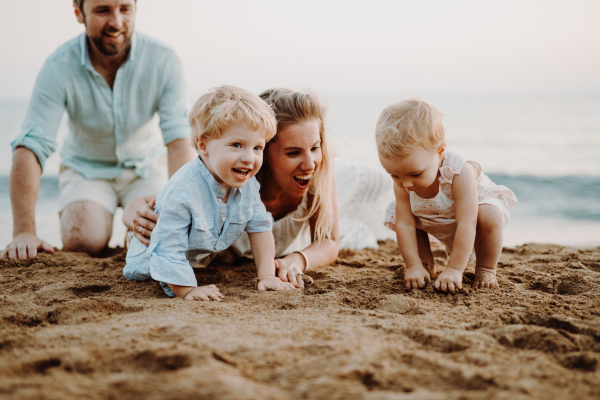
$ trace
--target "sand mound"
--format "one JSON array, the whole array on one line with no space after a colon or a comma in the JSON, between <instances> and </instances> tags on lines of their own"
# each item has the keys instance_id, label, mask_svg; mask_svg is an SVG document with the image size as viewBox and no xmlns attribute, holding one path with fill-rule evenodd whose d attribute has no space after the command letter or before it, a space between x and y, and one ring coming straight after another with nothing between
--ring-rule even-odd
<instances>
[{"instance_id":1,"label":"sand mound","mask_svg":"<svg viewBox=\"0 0 600 400\"><path fill-rule=\"evenodd\" d=\"M224 303L192 302L167 298L156 282L132 282L122 277L123 252L104 259L60 251L52 256L43 253L34 260L18 261L0 260L0 397L17 399L114 398L143 399L370 399L600 398L600 249L582 250L549 245L529 245L504 250L498 270L499 291L472 289L473 265L467 267L464 289L456 295L438 294L430 285L423 290L408 293L403 284L403 262L394 242L387 241L378 250L342 251L335 265L308 272L315 282L304 292L256 292L253 264L215 265L196 272L199 284L215 283L226 296ZM445 261L443 251L435 253L438 273Z\"/></svg>"}]
</instances>

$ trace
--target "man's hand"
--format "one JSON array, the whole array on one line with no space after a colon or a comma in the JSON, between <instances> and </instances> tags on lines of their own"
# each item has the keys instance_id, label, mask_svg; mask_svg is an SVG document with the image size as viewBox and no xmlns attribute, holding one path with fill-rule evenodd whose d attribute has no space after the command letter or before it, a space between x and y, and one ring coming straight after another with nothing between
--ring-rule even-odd
<instances>
[{"instance_id":1,"label":"man's hand","mask_svg":"<svg viewBox=\"0 0 600 400\"><path fill-rule=\"evenodd\" d=\"M435 282L435 289L439 291L446 292L450 292L451 294L455 294L457 290L462 289L462 278L463 272L457 269L453 268L446 268L439 276Z\"/></svg>"},{"instance_id":2,"label":"man's hand","mask_svg":"<svg viewBox=\"0 0 600 400\"><path fill-rule=\"evenodd\" d=\"M413 289L421 289L425 287L426 283L430 281L430 276L426 269L421 265L415 265L406 268L405 272L405 276L404 280L406 287L409 291Z\"/></svg>"},{"instance_id":3,"label":"man's hand","mask_svg":"<svg viewBox=\"0 0 600 400\"><path fill-rule=\"evenodd\" d=\"M150 245L150 237L152 232L156 225L159 216L153 211L155 206L156 196L150 202L137 209L133 219L133 232L135 237L142 243L146 245Z\"/></svg>"},{"instance_id":4,"label":"man's hand","mask_svg":"<svg viewBox=\"0 0 600 400\"><path fill-rule=\"evenodd\" d=\"M289 282L284 282L280 279L275 276L267 276L259 280L258 285L258 290L260 291L271 290L280 291L293 289L295 288L293 284Z\"/></svg>"},{"instance_id":5,"label":"man's hand","mask_svg":"<svg viewBox=\"0 0 600 400\"><path fill-rule=\"evenodd\" d=\"M23 233L16 236L2 252L1 258L18 259L35 258L40 250L51 254L55 253L53 247L48 243L38 238L35 234L27 233Z\"/></svg>"}]
</instances>

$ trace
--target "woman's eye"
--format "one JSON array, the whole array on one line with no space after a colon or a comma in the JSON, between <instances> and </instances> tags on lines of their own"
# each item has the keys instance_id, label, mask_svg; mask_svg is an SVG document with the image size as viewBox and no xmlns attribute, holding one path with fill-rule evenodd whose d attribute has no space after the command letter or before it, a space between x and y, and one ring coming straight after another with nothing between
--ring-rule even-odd
<instances>
[{"instance_id":1,"label":"woman's eye","mask_svg":"<svg viewBox=\"0 0 600 400\"><path fill-rule=\"evenodd\" d=\"M287 155L290 156L295 156L299 154L299 151L290 151L292 152L288 152Z\"/></svg>"},{"instance_id":2,"label":"woman's eye","mask_svg":"<svg viewBox=\"0 0 600 400\"><path fill-rule=\"evenodd\" d=\"M318 146L311 148L311 151L315 151L321 148Z\"/></svg>"}]
</instances>

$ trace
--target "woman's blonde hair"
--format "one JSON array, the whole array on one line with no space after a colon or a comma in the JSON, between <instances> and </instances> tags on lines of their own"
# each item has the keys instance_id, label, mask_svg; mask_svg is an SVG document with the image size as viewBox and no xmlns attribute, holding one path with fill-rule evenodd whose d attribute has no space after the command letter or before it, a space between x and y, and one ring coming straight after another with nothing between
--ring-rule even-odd
<instances>
[{"instance_id":1,"label":"woman's blonde hair","mask_svg":"<svg viewBox=\"0 0 600 400\"><path fill-rule=\"evenodd\" d=\"M263 128L267 131L266 140L267 142L274 137L277 131L275 116L272 109L268 106L256 95L246 90L233 86L224 85L212 89L198 99L190 111L189 120L192 129L191 136L192 146L198 151L197 140L209 141L221 137L222 133L232 123L243 123L249 128L255 130Z\"/></svg>"},{"instance_id":2,"label":"woman's blonde hair","mask_svg":"<svg viewBox=\"0 0 600 400\"><path fill-rule=\"evenodd\" d=\"M382 111L377 121L375 134L378 152L385 157L394 156L405 157L418 147L428 150L445 146L445 129L442 123L443 114L430 104L420 99L411 99L390 105Z\"/></svg>"},{"instance_id":3,"label":"woman's blonde hair","mask_svg":"<svg viewBox=\"0 0 600 400\"><path fill-rule=\"evenodd\" d=\"M325 127L325 117L326 109L319 99L317 95L311 92L302 93L282 88L276 88L265 91L259 95L274 111L277 122L277 134L290 125L298 124L316 118L319 122L319 133L321 142L322 160L320 166L313 176L314 199L307 215L299 219L303 221L318 213L314 235L314 243L318 243L331 238L335 220L333 202L338 200L333 198L332 191L334 181L331 155L329 149ZM274 136L271 142L275 142L278 136ZM262 176L256 175L260 182Z\"/></svg>"}]
</instances>

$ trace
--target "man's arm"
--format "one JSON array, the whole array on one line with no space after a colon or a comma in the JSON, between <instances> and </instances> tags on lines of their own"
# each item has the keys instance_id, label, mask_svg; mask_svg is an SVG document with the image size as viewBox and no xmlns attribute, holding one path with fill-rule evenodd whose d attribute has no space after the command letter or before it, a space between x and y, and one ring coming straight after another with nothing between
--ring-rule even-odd
<instances>
[{"instance_id":1,"label":"man's arm","mask_svg":"<svg viewBox=\"0 0 600 400\"><path fill-rule=\"evenodd\" d=\"M13 216L13 241L2 251L2 258L7 257L13 259L24 259L36 257L39 249L50 253L54 252L52 246L38 238L36 234L35 217L35 206L39 188L42 169L35 154L30 150L24 147L18 147L13 154L13 161L10 178L10 193Z\"/></svg>"},{"instance_id":2,"label":"man's arm","mask_svg":"<svg viewBox=\"0 0 600 400\"><path fill-rule=\"evenodd\" d=\"M196 157L195 151L191 146L190 137L180 139L176 139L172 141L166 145L168 152L168 166L169 178L182 166Z\"/></svg>"}]
</instances>

